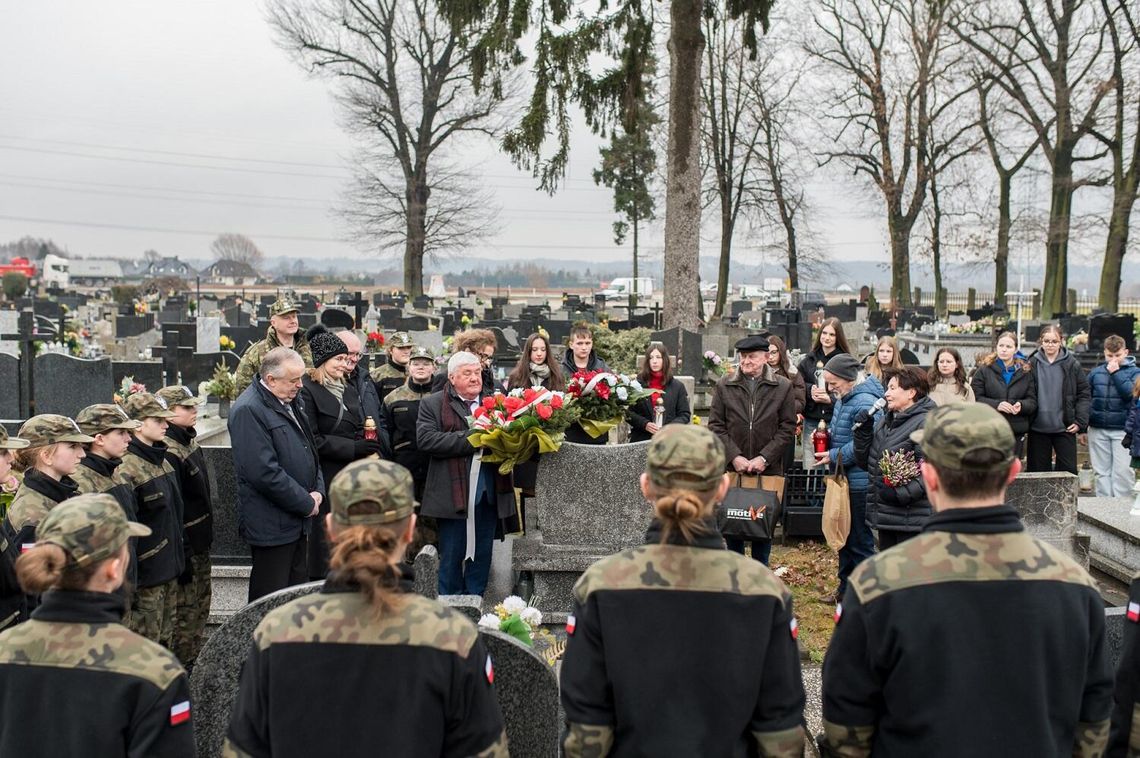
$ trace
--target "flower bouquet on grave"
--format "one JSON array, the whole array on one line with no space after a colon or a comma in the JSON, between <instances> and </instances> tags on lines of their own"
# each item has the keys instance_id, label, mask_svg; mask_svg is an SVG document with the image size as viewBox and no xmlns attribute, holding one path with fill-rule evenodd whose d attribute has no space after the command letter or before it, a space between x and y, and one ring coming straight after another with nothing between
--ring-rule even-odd
<instances>
[{"instance_id":1,"label":"flower bouquet on grave","mask_svg":"<svg viewBox=\"0 0 1140 758\"><path fill-rule=\"evenodd\" d=\"M122 381L118 390L113 395L113 399L115 403L120 405L125 402L128 397L134 394L148 392L144 384L134 381L133 376L125 376Z\"/></svg>"},{"instance_id":2,"label":"flower bouquet on grave","mask_svg":"<svg viewBox=\"0 0 1140 758\"><path fill-rule=\"evenodd\" d=\"M498 392L483 399L481 406L476 409L469 423L474 432L468 436L469 443L482 451L482 461L499 464L499 474L509 474L517 464L528 460L537 453L555 452L560 448L566 428L577 419L577 411L564 401L563 394L540 388L513 389L508 395Z\"/></svg>"},{"instance_id":3,"label":"flower bouquet on grave","mask_svg":"<svg viewBox=\"0 0 1140 758\"><path fill-rule=\"evenodd\" d=\"M702 355L702 362L704 370L718 377L724 375L725 371L724 359L714 351L708 350Z\"/></svg>"},{"instance_id":4,"label":"flower bouquet on grave","mask_svg":"<svg viewBox=\"0 0 1140 758\"><path fill-rule=\"evenodd\" d=\"M627 409L641 399L650 395L636 379L623 374L616 374L606 371L577 371L568 381L566 393L579 412L578 424L593 438L601 437L623 421Z\"/></svg>"},{"instance_id":5,"label":"flower bouquet on grave","mask_svg":"<svg viewBox=\"0 0 1140 758\"><path fill-rule=\"evenodd\" d=\"M528 646L533 646L536 639L542 639L548 642L553 642L553 636L549 631L542 628L542 613L537 608L530 606L520 596L510 595L495 607L492 613L484 614L477 623L481 627L501 631L519 640Z\"/></svg>"},{"instance_id":6,"label":"flower bouquet on grave","mask_svg":"<svg viewBox=\"0 0 1140 758\"><path fill-rule=\"evenodd\" d=\"M919 464L912 450L885 451L879 464L883 482L887 487L898 488L918 478L920 473Z\"/></svg>"},{"instance_id":7,"label":"flower bouquet on grave","mask_svg":"<svg viewBox=\"0 0 1140 758\"><path fill-rule=\"evenodd\" d=\"M366 347L369 352L376 352L383 348L385 344L385 339L384 334L379 330L368 333Z\"/></svg>"}]
</instances>

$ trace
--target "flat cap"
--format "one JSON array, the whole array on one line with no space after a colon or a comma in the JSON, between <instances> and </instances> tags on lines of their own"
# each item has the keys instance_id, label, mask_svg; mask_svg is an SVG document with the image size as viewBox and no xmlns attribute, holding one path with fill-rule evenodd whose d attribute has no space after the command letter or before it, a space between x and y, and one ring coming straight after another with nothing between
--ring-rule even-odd
<instances>
[{"instance_id":1,"label":"flat cap","mask_svg":"<svg viewBox=\"0 0 1140 758\"><path fill-rule=\"evenodd\" d=\"M737 341L734 345L734 349L739 352L767 351L769 347L768 335L749 335Z\"/></svg>"}]
</instances>

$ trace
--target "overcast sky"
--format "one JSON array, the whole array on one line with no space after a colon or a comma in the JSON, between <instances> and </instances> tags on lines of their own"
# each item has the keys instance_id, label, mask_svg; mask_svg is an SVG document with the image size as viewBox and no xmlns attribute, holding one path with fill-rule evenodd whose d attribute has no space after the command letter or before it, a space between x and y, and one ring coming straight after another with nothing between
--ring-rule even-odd
<instances>
[{"instance_id":1,"label":"overcast sky","mask_svg":"<svg viewBox=\"0 0 1140 758\"><path fill-rule=\"evenodd\" d=\"M274 45L259 3L246 0L197 0L183 3L125 0L103 3L56 0L4 3L0 21L0 242L26 236L45 237L83 256L139 257L146 248L190 258L207 258L212 237L226 231L248 234L269 255L319 257L364 255L343 239L346 231L331 211L348 178L344 163L352 144L339 127L327 83L308 77ZM470 255L500 258L556 258L589 261L629 259L627 251L611 244L611 193L591 182L599 143L584 131L572 147L569 182L553 199L534 189L534 182L488 145L479 171L501 203L500 233ZM824 190L816 198L819 231L836 260L888 260L875 206L852 204L851 192L835 191L834 179L820 178ZM761 256L740 239L740 260L758 264ZM660 229L649 231L646 245L660 254ZM703 254L715 255L718 241L712 237L703 244Z\"/></svg>"}]
</instances>

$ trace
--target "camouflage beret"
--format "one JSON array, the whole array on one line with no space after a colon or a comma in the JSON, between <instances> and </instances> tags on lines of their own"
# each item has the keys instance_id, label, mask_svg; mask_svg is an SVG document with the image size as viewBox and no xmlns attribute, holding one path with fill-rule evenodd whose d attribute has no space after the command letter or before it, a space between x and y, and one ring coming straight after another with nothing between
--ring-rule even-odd
<instances>
[{"instance_id":1,"label":"camouflage beret","mask_svg":"<svg viewBox=\"0 0 1140 758\"><path fill-rule=\"evenodd\" d=\"M651 482L658 487L705 491L715 489L725 472L726 453L722 442L716 435L703 427L685 424L668 424L652 438L647 451L647 470Z\"/></svg>"},{"instance_id":2,"label":"camouflage beret","mask_svg":"<svg viewBox=\"0 0 1140 758\"><path fill-rule=\"evenodd\" d=\"M395 348L414 347L415 345L407 332L403 331L396 331L388 341L388 348Z\"/></svg>"},{"instance_id":3,"label":"camouflage beret","mask_svg":"<svg viewBox=\"0 0 1140 758\"><path fill-rule=\"evenodd\" d=\"M163 398L143 392L130 395L123 403L123 408L130 418L140 421L147 418L171 418L175 415L169 408L167 403Z\"/></svg>"},{"instance_id":4,"label":"camouflage beret","mask_svg":"<svg viewBox=\"0 0 1140 758\"><path fill-rule=\"evenodd\" d=\"M280 297L270 307L270 312L271 316L278 316L299 311L299 305L287 297Z\"/></svg>"},{"instance_id":5,"label":"camouflage beret","mask_svg":"<svg viewBox=\"0 0 1140 758\"><path fill-rule=\"evenodd\" d=\"M923 428L911 434L911 440L921 444L923 456L937 466L949 469L984 472L1007 468L1013 460L1016 442L1010 425L995 408L981 403L956 403L936 408L927 414ZM992 455L978 457L974 455L982 452L997 453L997 459Z\"/></svg>"},{"instance_id":6,"label":"camouflage beret","mask_svg":"<svg viewBox=\"0 0 1140 758\"><path fill-rule=\"evenodd\" d=\"M74 420L62 415L52 414L40 414L29 419L20 427L19 436L28 440L31 446L44 446L64 442L71 442L88 443L93 441L93 437L83 433Z\"/></svg>"},{"instance_id":7,"label":"camouflage beret","mask_svg":"<svg viewBox=\"0 0 1140 758\"><path fill-rule=\"evenodd\" d=\"M349 463L334 477L329 489L330 510L336 523L343 526L362 525L376 525L401 520L414 512L413 478L409 470L394 462L372 458L367 458Z\"/></svg>"},{"instance_id":8,"label":"camouflage beret","mask_svg":"<svg viewBox=\"0 0 1140 758\"><path fill-rule=\"evenodd\" d=\"M91 435L103 433L113 429L136 430L142 425L139 421L132 420L122 408L114 404L94 404L81 410L76 418L77 425L83 433Z\"/></svg>"},{"instance_id":9,"label":"camouflage beret","mask_svg":"<svg viewBox=\"0 0 1140 758\"><path fill-rule=\"evenodd\" d=\"M434 363L435 359L430 349L420 346L415 346L410 355L409 360L423 359L431 361Z\"/></svg>"},{"instance_id":10,"label":"camouflage beret","mask_svg":"<svg viewBox=\"0 0 1140 758\"><path fill-rule=\"evenodd\" d=\"M165 401L169 407L178 406L198 406L204 401L187 387L183 385L176 385L164 387L156 392L155 396Z\"/></svg>"},{"instance_id":11,"label":"camouflage beret","mask_svg":"<svg viewBox=\"0 0 1140 758\"><path fill-rule=\"evenodd\" d=\"M61 548L75 564L81 566L94 564L114 556L131 536L146 536L151 534L151 529L140 523L128 521L122 508L113 495L105 493L80 495L66 500L55 506L37 527L37 544L52 544Z\"/></svg>"},{"instance_id":12,"label":"camouflage beret","mask_svg":"<svg viewBox=\"0 0 1140 758\"><path fill-rule=\"evenodd\" d=\"M0 424L0 450L13 450L27 448L30 444L28 440L17 437L10 437L6 429Z\"/></svg>"}]
</instances>

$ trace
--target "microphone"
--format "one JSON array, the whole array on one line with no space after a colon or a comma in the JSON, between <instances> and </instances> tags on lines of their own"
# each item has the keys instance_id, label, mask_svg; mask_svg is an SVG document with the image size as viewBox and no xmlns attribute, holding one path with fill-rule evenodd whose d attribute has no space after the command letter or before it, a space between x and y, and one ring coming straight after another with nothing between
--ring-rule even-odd
<instances>
[{"instance_id":1,"label":"microphone","mask_svg":"<svg viewBox=\"0 0 1140 758\"><path fill-rule=\"evenodd\" d=\"M860 428L866 420L872 419L875 415L886 407L888 401L884 398L878 398L870 409L867 418L862 421L853 424L852 428L852 432Z\"/></svg>"}]
</instances>

